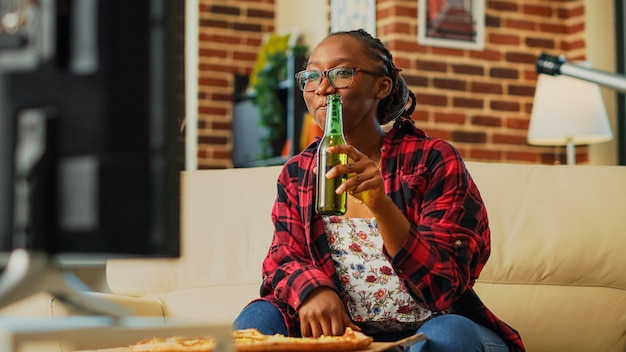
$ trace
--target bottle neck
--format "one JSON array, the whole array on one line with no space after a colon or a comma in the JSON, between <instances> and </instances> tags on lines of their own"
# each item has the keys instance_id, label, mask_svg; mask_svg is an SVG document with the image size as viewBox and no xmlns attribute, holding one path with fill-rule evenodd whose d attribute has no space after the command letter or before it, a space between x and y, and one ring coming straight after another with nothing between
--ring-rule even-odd
<instances>
[{"instance_id":1,"label":"bottle neck","mask_svg":"<svg viewBox=\"0 0 626 352\"><path fill-rule=\"evenodd\" d=\"M326 117L324 135L343 135L342 108L341 101L329 99L327 106L327 110Z\"/></svg>"}]
</instances>

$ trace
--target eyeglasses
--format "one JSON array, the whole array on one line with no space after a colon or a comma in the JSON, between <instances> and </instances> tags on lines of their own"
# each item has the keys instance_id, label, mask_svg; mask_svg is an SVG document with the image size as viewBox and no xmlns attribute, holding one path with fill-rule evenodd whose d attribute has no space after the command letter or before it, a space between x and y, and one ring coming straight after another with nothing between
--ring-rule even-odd
<instances>
[{"instance_id":1,"label":"eyeglasses","mask_svg":"<svg viewBox=\"0 0 626 352\"><path fill-rule=\"evenodd\" d=\"M363 69L352 67L335 67L325 71L313 70L306 70L296 73L295 77L299 88L305 92L310 92L316 90L320 85L323 77L326 77L330 85L336 89L345 88L350 87L354 81L354 77L358 71L376 76L384 76L383 74Z\"/></svg>"}]
</instances>

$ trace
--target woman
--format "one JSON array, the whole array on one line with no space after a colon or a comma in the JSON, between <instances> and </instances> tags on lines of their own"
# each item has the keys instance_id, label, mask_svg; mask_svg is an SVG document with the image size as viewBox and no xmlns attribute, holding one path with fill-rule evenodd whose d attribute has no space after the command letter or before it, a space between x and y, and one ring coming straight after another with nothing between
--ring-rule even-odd
<instances>
[{"instance_id":1,"label":"woman","mask_svg":"<svg viewBox=\"0 0 626 352\"><path fill-rule=\"evenodd\" d=\"M312 51L305 70L295 75L308 109L320 127L324 127L327 95L334 94L342 95L346 146L335 146L333 152L348 154L349 161L328 171L326 178L348 173L348 180L337 188L337 193L348 192L350 200L345 216L319 216L314 210L316 148L318 140L287 162L278 178L278 192L272 213L275 231L272 243L263 265L263 281L260 298L246 306L232 326L236 329L255 328L266 334L279 333L292 336L342 335L346 326L369 334L379 341L392 341L423 331L429 340L410 347L410 351L523 351L524 347L517 332L500 320L484 306L472 288L490 253L490 236L486 211L478 190L457 151L449 143L427 136L413 125L410 116L415 107L415 99L393 63L391 54L380 41L362 30L332 33ZM393 126L387 132L383 127L391 122Z\"/></svg>"}]
</instances>

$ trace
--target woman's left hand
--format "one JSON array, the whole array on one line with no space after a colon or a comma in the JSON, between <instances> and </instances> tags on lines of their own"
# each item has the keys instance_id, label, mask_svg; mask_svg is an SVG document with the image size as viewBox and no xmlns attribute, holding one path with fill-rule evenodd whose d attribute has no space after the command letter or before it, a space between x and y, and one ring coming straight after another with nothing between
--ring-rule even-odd
<instances>
[{"instance_id":1,"label":"woman's left hand","mask_svg":"<svg viewBox=\"0 0 626 352\"><path fill-rule=\"evenodd\" d=\"M376 162L365 155L351 145L338 145L330 148L328 152L347 154L349 159L348 163L344 165L337 165L329 170L327 176L332 177L343 174L348 174L348 180L339 186L336 191L339 195L344 192L348 192L354 197L362 201L370 208L374 207L381 200L386 196L384 189L383 179L379 170L379 165L380 161Z\"/></svg>"},{"instance_id":2,"label":"woman's left hand","mask_svg":"<svg viewBox=\"0 0 626 352\"><path fill-rule=\"evenodd\" d=\"M350 145L329 147L330 152L347 154L350 160L347 164L335 166L328 171L327 177L335 177L341 174L348 174L348 179L336 189L336 193L349 192L354 197L361 200L369 209L376 219L387 252L392 258L399 252L410 231L410 224L406 217L385 192L384 187L384 182L377 163Z\"/></svg>"}]
</instances>

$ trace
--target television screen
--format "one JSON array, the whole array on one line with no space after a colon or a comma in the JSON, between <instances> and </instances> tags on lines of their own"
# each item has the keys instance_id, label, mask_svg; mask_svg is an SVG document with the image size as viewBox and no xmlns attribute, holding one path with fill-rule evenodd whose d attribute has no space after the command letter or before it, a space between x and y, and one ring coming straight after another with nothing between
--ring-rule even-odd
<instances>
[{"instance_id":1,"label":"television screen","mask_svg":"<svg viewBox=\"0 0 626 352\"><path fill-rule=\"evenodd\" d=\"M90 258L131 257L170 257L179 255L179 173L184 164L182 124L184 113L184 0L41 0L10 2L18 5L0 8L3 24L0 34L0 251L5 259L15 248L46 253L55 258L66 256Z\"/></svg>"}]
</instances>

